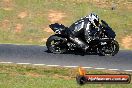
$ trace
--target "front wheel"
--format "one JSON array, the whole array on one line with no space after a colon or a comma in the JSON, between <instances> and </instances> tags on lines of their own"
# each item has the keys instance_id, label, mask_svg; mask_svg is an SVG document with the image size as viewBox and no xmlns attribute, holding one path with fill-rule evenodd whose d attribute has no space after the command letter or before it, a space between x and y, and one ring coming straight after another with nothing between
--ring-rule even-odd
<instances>
[{"instance_id":1,"label":"front wheel","mask_svg":"<svg viewBox=\"0 0 132 88\"><path fill-rule=\"evenodd\" d=\"M98 48L98 52L100 56L104 56L108 55L113 56L118 53L119 49L119 45L117 41L113 40L109 42L106 43L108 44L102 45Z\"/></svg>"},{"instance_id":2,"label":"front wheel","mask_svg":"<svg viewBox=\"0 0 132 88\"><path fill-rule=\"evenodd\" d=\"M46 45L48 49L48 52L49 50L52 54L53 53L57 54L58 52L58 54L66 52L66 44L64 42L63 38L60 37L55 35L53 35L49 37L46 43Z\"/></svg>"}]
</instances>

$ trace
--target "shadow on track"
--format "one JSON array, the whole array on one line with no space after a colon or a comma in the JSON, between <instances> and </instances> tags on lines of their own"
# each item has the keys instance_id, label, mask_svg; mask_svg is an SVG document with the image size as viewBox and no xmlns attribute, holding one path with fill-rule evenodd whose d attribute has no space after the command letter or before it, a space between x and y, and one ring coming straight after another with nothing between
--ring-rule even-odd
<instances>
[{"instance_id":1,"label":"shadow on track","mask_svg":"<svg viewBox=\"0 0 132 88\"><path fill-rule=\"evenodd\" d=\"M64 53L61 54L71 54L84 56L87 55L97 55L99 54L95 52L91 52L85 53L84 51L80 50L76 51L68 51ZM52 53L48 50L44 51L44 52L48 53Z\"/></svg>"}]
</instances>

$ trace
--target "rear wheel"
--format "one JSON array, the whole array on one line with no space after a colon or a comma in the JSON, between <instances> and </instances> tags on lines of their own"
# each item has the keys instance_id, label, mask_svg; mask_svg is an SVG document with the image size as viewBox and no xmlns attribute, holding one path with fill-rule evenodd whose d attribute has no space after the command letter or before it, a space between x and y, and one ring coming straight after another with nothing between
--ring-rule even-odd
<instances>
[{"instance_id":1,"label":"rear wheel","mask_svg":"<svg viewBox=\"0 0 132 88\"><path fill-rule=\"evenodd\" d=\"M113 40L112 41L107 43L108 44L103 45L102 44L98 50L100 56L104 56L109 55L113 56L118 53L119 49L119 45L117 41Z\"/></svg>"},{"instance_id":2,"label":"rear wheel","mask_svg":"<svg viewBox=\"0 0 132 88\"><path fill-rule=\"evenodd\" d=\"M46 45L49 51L56 54L56 53L60 53L58 54L66 52L67 48L66 50L66 44L64 42L63 38L59 37L55 35L53 35L49 37L46 43Z\"/></svg>"}]
</instances>

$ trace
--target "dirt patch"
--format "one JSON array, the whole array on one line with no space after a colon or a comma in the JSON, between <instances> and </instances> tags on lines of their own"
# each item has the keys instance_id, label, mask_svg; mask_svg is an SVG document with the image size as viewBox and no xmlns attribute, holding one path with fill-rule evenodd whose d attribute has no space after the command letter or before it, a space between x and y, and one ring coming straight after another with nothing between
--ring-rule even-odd
<instances>
[{"instance_id":1,"label":"dirt patch","mask_svg":"<svg viewBox=\"0 0 132 88\"><path fill-rule=\"evenodd\" d=\"M48 38L44 38L39 42L46 42Z\"/></svg>"},{"instance_id":2,"label":"dirt patch","mask_svg":"<svg viewBox=\"0 0 132 88\"><path fill-rule=\"evenodd\" d=\"M122 39L121 45L126 49L132 49L132 35L128 35Z\"/></svg>"},{"instance_id":3,"label":"dirt patch","mask_svg":"<svg viewBox=\"0 0 132 88\"><path fill-rule=\"evenodd\" d=\"M35 77L41 77L44 76L37 73L28 73L27 71L26 75L28 76Z\"/></svg>"},{"instance_id":4,"label":"dirt patch","mask_svg":"<svg viewBox=\"0 0 132 88\"><path fill-rule=\"evenodd\" d=\"M32 43L33 41L33 39L31 38L29 38L28 42Z\"/></svg>"},{"instance_id":5,"label":"dirt patch","mask_svg":"<svg viewBox=\"0 0 132 88\"><path fill-rule=\"evenodd\" d=\"M6 7L2 9L5 9L3 10L10 11L14 9L10 7Z\"/></svg>"},{"instance_id":6,"label":"dirt patch","mask_svg":"<svg viewBox=\"0 0 132 88\"><path fill-rule=\"evenodd\" d=\"M66 15L66 14L60 11L58 11L50 10L48 14L48 18L51 23L59 22L60 21L67 16Z\"/></svg>"},{"instance_id":7,"label":"dirt patch","mask_svg":"<svg viewBox=\"0 0 132 88\"><path fill-rule=\"evenodd\" d=\"M6 19L4 20L0 23L0 24L3 29L4 27L4 29L9 27L10 23L10 21Z\"/></svg>"},{"instance_id":8,"label":"dirt patch","mask_svg":"<svg viewBox=\"0 0 132 88\"><path fill-rule=\"evenodd\" d=\"M131 10L132 8L132 2L125 0L112 1L108 0L84 0L82 1L86 1L96 5L97 7L102 8L107 8L114 9L112 8L117 9L124 9L122 8L129 10Z\"/></svg>"},{"instance_id":9,"label":"dirt patch","mask_svg":"<svg viewBox=\"0 0 132 88\"><path fill-rule=\"evenodd\" d=\"M13 10L13 5L14 7L13 2L12 0L3 0L2 5L3 9L8 11Z\"/></svg>"},{"instance_id":10,"label":"dirt patch","mask_svg":"<svg viewBox=\"0 0 132 88\"><path fill-rule=\"evenodd\" d=\"M11 0L2 0L6 3L9 3L13 1Z\"/></svg>"},{"instance_id":11,"label":"dirt patch","mask_svg":"<svg viewBox=\"0 0 132 88\"><path fill-rule=\"evenodd\" d=\"M19 24L16 24L15 28L15 32L18 33L20 33L21 32L23 28L23 24L17 23Z\"/></svg>"},{"instance_id":12,"label":"dirt patch","mask_svg":"<svg viewBox=\"0 0 132 88\"><path fill-rule=\"evenodd\" d=\"M130 10L132 10L132 3L125 3L123 6Z\"/></svg>"},{"instance_id":13,"label":"dirt patch","mask_svg":"<svg viewBox=\"0 0 132 88\"><path fill-rule=\"evenodd\" d=\"M10 76L15 77L21 75L21 74L13 72L9 74Z\"/></svg>"},{"instance_id":14,"label":"dirt patch","mask_svg":"<svg viewBox=\"0 0 132 88\"><path fill-rule=\"evenodd\" d=\"M24 12L21 12L17 15L19 16L17 17L22 19L28 16L28 12L26 11L22 11Z\"/></svg>"},{"instance_id":15,"label":"dirt patch","mask_svg":"<svg viewBox=\"0 0 132 88\"><path fill-rule=\"evenodd\" d=\"M49 10L48 15L48 20L52 23L57 23L55 22L60 23L62 20L63 19L66 17L66 13L59 11ZM43 28L45 32L53 33L52 29L48 27L45 27Z\"/></svg>"}]
</instances>

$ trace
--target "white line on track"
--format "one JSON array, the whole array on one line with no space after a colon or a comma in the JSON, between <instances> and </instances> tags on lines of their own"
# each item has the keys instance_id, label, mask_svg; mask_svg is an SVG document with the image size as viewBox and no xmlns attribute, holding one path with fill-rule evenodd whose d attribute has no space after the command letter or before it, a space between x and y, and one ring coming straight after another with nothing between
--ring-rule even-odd
<instances>
[{"instance_id":1,"label":"white line on track","mask_svg":"<svg viewBox=\"0 0 132 88\"><path fill-rule=\"evenodd\" d=\"M17 64L24 65L28 65L32 63L15 63Z\"/></svg>"},{"instance_id":2,"label":"white line on track","mask_svg":"<svg viewBox=\"0 0 132 88\"><path fill-rule=\"evenodd\" d=\"M80 66L62 66L64 67L71 68L75 68Z\"/></svg>"},{"instance_id":3,"label":"white line on track","mask_svg":"<svg viewBox=\"0 0 132 88\"><path fill-rule=\"evenodd\" d=\"M92 68L94 67L81 67L87 69Z\"/></svg>"},{"instance_id":4,"label":"white line on track","mask_svg":"<svg viewBox=\"0 0 132 88\"><path fill-rule=\"evenodd\" d=\"M56 67L60 66L61 67L72 68L76 68L80 66L67 66L55 65L51 65L39 64L25 63L20 63L6 62L0 62L2 64L13 64L26 65L32 65L39 66L43 66ZM116 71L121 69L108 69L106 70L111 70ZM93 69L97 69L102 70L107 68L95 68ZM89 69L90 68L94 68L92 67L81 67L84 68ZM132 70L125 70L123 71L132 72Z\"/></svg>"},{"instance_id":5,"label":"white line on track","mask_svg":"<svg viewBox=\"0 0 132 88\"><path fill-rule=\"evenodd\" d=\"M9 64L14 62L0 62L0 63L5 64Z\"/></svg>"},{"instance_id":6,"label":"white line on track","mask_svg":"<svg viewBox=\"0 0 132 88\"><path fill-rule=\"evenodd\" d=\"M46 64L34 64L32 65L39 66L44 66Z\"/></svg>"},{"instance_id":7,"label":"white line on track","mask_svg":"<svg viewBox=\"0 0 132 88\"><path fill-rule=\"evenodd\" d=\"M107 68L93 68L95 69L102 70Z\"/></svg>"},{"instance_id":8,"label":"white line on track","mask_svg":"<svg viewBox=\"0 0 132 88\"><path fill-rule=\"evenodd\" d=\"M126 71L132 72L132 70L123 70Z\"/></svg>"},{"instance_id":9,"label":"white line on track","mask_svg":"<svg viewBox=\"0 0 132 88\"><path fill-rule=\"evenodd\" d=\"M57 67L61 65L59 65L45 65L51 67Z\"/></svg>"},{"instance_id":10,"label":"white line on track","mask_svg":"<svg viewBox=\"0 0 132 88\"><path fill-rule=\"evenodd\" d=\"M115 71L120 69L107 69L110 70L114 70Z\"/></svg>"}]
</instances>

